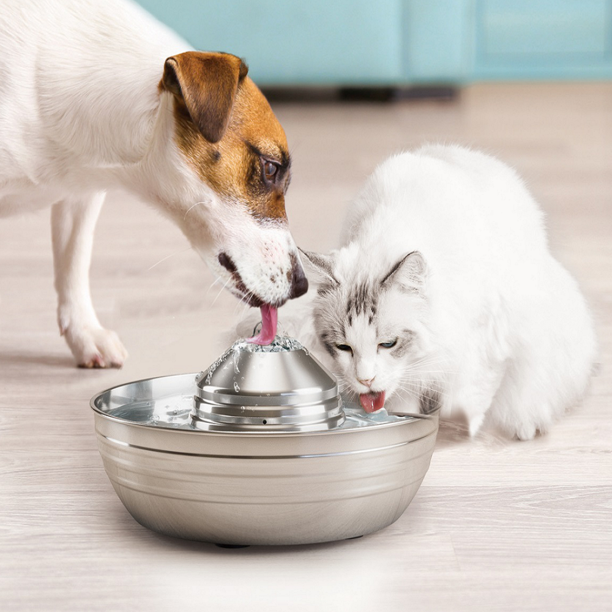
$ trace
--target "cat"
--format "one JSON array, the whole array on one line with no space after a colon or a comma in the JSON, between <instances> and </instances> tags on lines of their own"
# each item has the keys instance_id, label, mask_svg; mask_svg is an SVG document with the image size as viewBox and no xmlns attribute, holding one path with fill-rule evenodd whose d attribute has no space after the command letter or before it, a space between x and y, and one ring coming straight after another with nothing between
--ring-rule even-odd
<instances>
[{"instance_id":1,"label":"cat","mask_svg":"<svg viewBox=\"0 0 612 612\"><path fill-rule=\"evenodd\" d=\"M318 287L303 304L300 316L281 317L281 327L300 340L339 377L343 392L358 399L365 410L372 413L385 405L389 411L430 411L440 408L443 416L464 413L471 437L476 435L485 421L524 441L547 431L553 422L584 395L597 350L592 317L573 277L550 255L543 214L517 174L509 167L493 157L458 146L428 145L414 152L396 154L377 168L349 209L343 230L342 247L328 255L302 252L311 279Z\"/></svg>"}]
</instances>

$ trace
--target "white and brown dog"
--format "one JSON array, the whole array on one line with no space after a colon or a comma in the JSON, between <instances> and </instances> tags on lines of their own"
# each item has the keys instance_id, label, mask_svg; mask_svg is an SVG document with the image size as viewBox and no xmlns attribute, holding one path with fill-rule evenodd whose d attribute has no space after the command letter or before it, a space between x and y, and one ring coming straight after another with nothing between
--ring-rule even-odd
<instances>
[{"instance_id":1,"label":"white and brown dog","mask_svg":"<svg viewBox=\"0 0 612 612\"><path fill-rule=\"evenodd\" d=\"M108 188L120 187L137 194L171 218L182 230L193 247L239 298L253 306L279 305L306 292L308 286L286 220L284 197L289 181L290 161L285 134L264 96L247 76L246 64L231 54L185 51L189 46L138 6L125 0L3 0L0 15L0 217L52 206L52 228L59 325L79 365L87 367L121 366L127 354L115 333L101 327L91 302L88 277L94 228Z\"/></svg>"}]
</instances>

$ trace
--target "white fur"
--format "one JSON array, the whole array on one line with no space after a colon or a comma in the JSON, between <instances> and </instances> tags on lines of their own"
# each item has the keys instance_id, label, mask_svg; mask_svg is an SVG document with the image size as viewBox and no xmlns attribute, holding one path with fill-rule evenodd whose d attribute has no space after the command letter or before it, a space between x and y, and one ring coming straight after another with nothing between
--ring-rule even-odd
<instances>
[{"instance_id":1,"label":"white fur","mask_svg":"<svg viewBox=\"0 0 612 612\"><path fill-rule=\"evenodd\" d=\"M287 228L275 224L262 228L241 203L224 201L195 174L175 144L171 94L157 91L166 58L191 47L135 4L124 0L4 0L0 12L0 217L53 206L52 222L59 324L79 364L93 366L121 365L127 353L115 334L101 327L90 299L88 277L93 231L107 188L124 188L149 202L177 223L194 247L221 278L231 283L231 275L215 260L218 253L225 250L235 262L247 288L265 302L282 302L291 291L287 273L295 246Z\"/></svg>"},{"instance_id":2,"label":"white fur","mask_svg":"<svg viewBox=\"0 0 612 612\"><path fill-rule=\"evenodd\" d=\"M300 301L311 314L306 326L288 327L339 375L349 392L386 391L390 408L418 407L419 393L438 390L445 414L460 410L468 417L470 434L475 435L486 418L522 440L547 430L553 421L581 398L587 386L597 347L590 314L575 281L549 252L543 214L514 171L492 157L455 146L427 146L414 153L405 153L389 158L374 173L350 209L344 229L343 247L329 259L338 287L327 294ZM405 254L419 250L426 265L421 274L410 271L379 295L377 321L371 326L363 315L347 324L344 306L352 288L367 278L378 283ZM340 342L351 346L354 352L336 351L333 359L322 349L321 331L344 326ZM381 349L380 343L392 340L407 328L416 334L402 359L393 359L391 350ZM320 282L327 283L326 274L319 269Z\"/></svg>"}]
</instances>

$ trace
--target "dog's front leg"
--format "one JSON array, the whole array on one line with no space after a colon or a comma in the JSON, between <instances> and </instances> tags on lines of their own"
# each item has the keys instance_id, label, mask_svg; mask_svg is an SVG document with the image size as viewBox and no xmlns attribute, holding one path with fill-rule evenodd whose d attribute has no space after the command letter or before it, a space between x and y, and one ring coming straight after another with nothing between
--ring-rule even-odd
<instances>
[{"instance_id":1,"label":"dog's front leg","mask_svg":"<svg viewBox=\"0 0 612 612\"><path fill-rule=\"evenodd\" d=\"M128 354L114 331L105 329L100 325L91 300L89 285L89 272L94 230L105 197L105 193L97 193L87 198L61 201L52 207L52 232L54 259L55 285L58 296L58 321L61 334L65 336L68 344L80 367L121 367Z\"/></svg>"}]
</instances>

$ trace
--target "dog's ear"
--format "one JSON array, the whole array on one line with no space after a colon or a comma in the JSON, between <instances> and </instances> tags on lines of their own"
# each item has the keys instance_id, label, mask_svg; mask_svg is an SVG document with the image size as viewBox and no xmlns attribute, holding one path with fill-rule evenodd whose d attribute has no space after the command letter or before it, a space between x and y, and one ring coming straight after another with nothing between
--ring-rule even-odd
<instances>
[{"instance_id":1,"label":"dog's ear","mask_svg":"<svg viewBox=\"0 0 612 612\"><path fill-rule=\"evenodd\" d=\"M165 63L160 88L173 94L179 102L183 103L191 119L205 138L212 143L218 142L223 137L228 125L235 97L240 83L247 75L248 67L240 58L229 54L221 53L186 52L168 58Z\"/></svg>"}]
</instances>

